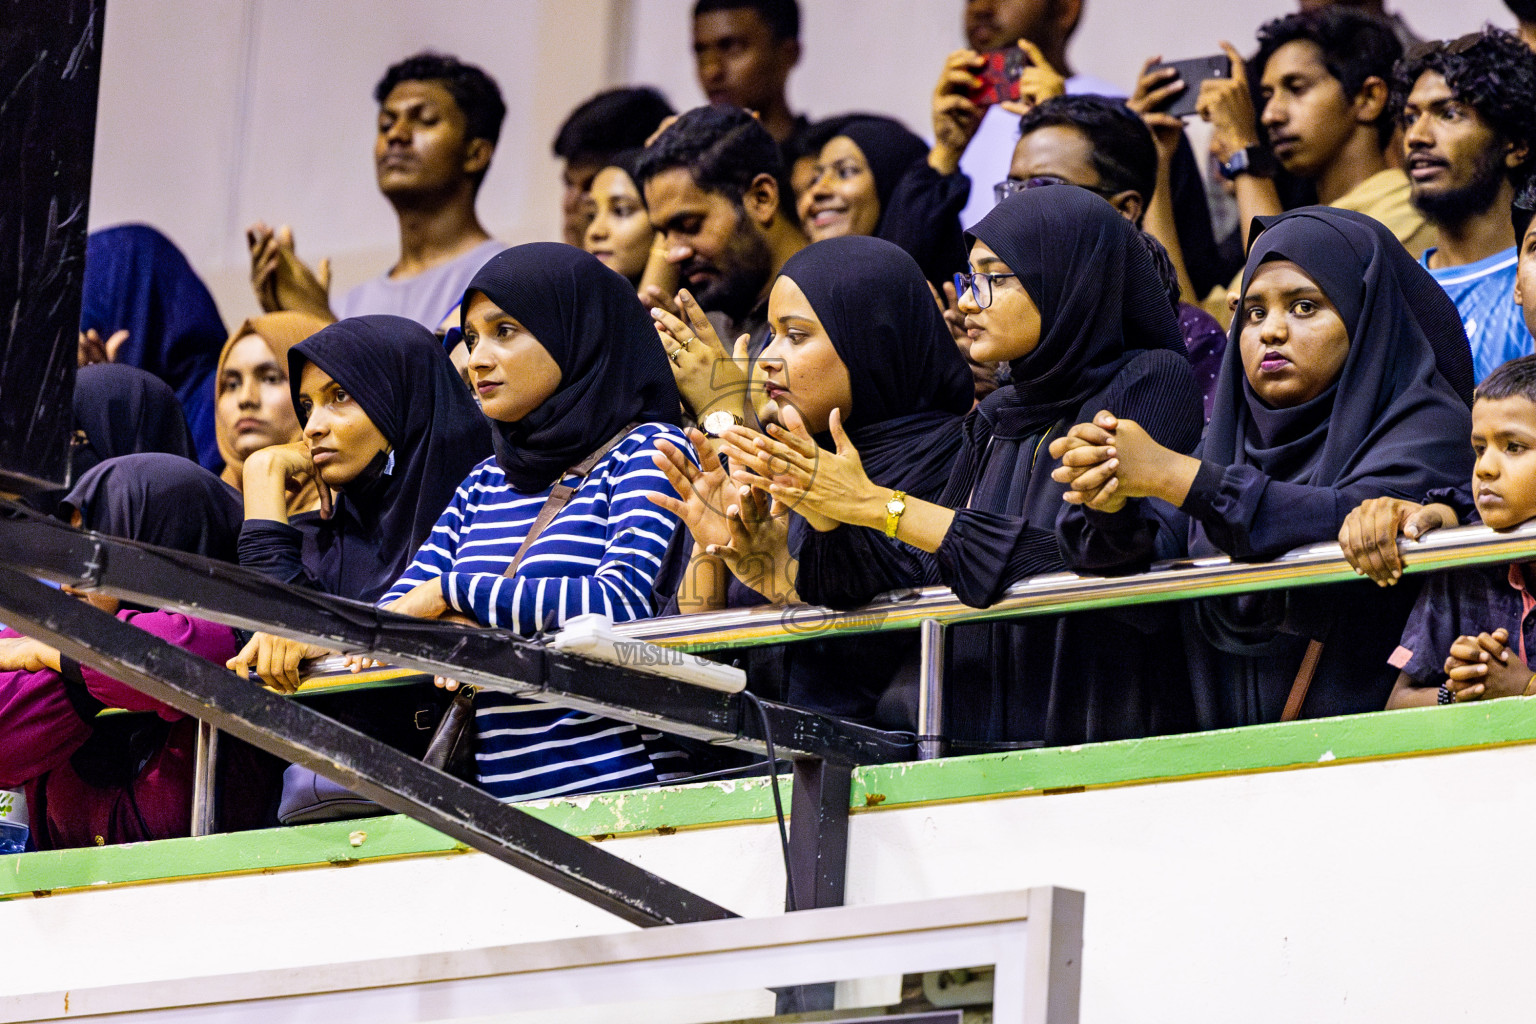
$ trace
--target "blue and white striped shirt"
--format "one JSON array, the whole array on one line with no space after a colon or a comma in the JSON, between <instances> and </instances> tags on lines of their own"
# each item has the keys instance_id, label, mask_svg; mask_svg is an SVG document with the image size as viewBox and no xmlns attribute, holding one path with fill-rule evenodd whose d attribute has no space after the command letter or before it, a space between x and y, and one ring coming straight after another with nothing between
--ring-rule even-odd
<instances>
[{"instance_id":1,"label":"blue and white striped shirt","mask_svg":"<svg viewBox=\"0 0 1536 1024\"><path fill-rule=\"evenodd\" d=\"M405 573L380 603L386 605L424 581L440 578L445 599L453 609L485 625L531 634L582 613L599 612L618 622L652 616L652 588L679 519L647 500L646 493L676 494L651 459L663 437L693 458L692 448L677 426L651 423L636 427L597 464L571 499L528 549L515 578L503 575L553 488L529 495L512 489L494 458L478 465L464 482ZM500 800L519 800L654 783L670 776L668 753L655 739L626 724L497 693L483 692L476 697L479 783Z\"/></svg>"}]
</instances>

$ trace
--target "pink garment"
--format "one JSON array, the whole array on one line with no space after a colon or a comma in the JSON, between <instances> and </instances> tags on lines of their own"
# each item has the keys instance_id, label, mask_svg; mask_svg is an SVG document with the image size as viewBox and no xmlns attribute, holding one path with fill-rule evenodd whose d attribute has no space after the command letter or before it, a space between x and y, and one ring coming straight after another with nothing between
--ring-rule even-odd
<instances>
[{"instance_id":1,"label":"pink garment","mask_svg":"<svg viewBox=\"0 0 1536 1024\"><path fill-rule=\"evenodd\" d=\"M129 786L101 788L87 784L68 762L93 733L68 701L63 677L53 671L0 673L0 789L25 785L35 844L41 849L77 847L188 835L196 721L128 686L83 665L80 673L90 694L107 706L155 713L172 724L165 740ZM239 650L231 628L176 613L122 610L118 618L220 665ZM0 636L18 636L8 628Z\"/></svg>"}]
</instances>

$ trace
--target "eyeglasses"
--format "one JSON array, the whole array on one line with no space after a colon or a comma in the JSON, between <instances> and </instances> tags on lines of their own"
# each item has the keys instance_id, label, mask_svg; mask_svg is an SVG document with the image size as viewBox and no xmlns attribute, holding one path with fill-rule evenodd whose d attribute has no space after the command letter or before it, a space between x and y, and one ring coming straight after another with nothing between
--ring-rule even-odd
<instances>
[{"instance_id":1,"label":"eyeglasses","mask_svg":"<svg viewBox=\"0 0 1536 1024\"><path fill-rule=\"evenodd\" d=\"M969 288L979 309L985 309L990 306L993 298L993 283L997 280L1018 277L1016 273L955 273L954 278L957 302Z\"/></svg>"},{"instance_id":2,"label":"eyeglasses","mask_svg":"<svg viewBox=\"0 0 1536 1024\"><path fill-rule=\"evenodd\" d=\"M994 184L995 202L1000 203L1012 196L1034 188L1053 185L1073 185L1095 193L1108 200L1118 193L1099 187L1082 185L1054 175L1039 175L1024 179L1010 179Z\"/></svg>"}]
</instances>

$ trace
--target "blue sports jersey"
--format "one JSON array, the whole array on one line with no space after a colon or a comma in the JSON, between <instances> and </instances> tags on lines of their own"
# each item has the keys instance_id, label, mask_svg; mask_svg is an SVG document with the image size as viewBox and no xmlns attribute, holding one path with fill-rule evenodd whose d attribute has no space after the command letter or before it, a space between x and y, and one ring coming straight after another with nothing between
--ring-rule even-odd
<instances>
[{"instance_id":1,"label":"blue sports jersey","mask_svg":"<svg viewBox=\"0 0 1536 1024\"><path fill-rule=\"evenodd\" d=\"M1471 264L1437 269L1429 268L1429 261L1436 249L1428 249L1422 258L1423 265L1449 295L1458 309L1470 344L1476 380L1480 381L1503 362L1536 351L1536 343L1526 325L1521 307L1513 299L1517 265L1517 250L1513 247Z\"/></svg>"}]
</instances>

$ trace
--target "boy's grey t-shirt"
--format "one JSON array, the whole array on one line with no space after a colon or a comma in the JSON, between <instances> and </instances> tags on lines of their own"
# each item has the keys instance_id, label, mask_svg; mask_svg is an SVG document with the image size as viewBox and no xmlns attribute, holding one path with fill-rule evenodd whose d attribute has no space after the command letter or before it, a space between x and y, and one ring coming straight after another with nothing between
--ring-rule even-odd
<instances>
[{"instance_id":1,"label":"boy's grey t-shirt","mask_svg":"<svg viewBox=\"0 0 1536 1024\"><path fill-rule=\"evenodd\" d=\"M476 272L492 257L507 247L497 240L488 240L460 257L407 279L393 280L386 274L356 286L343 295L333 308L338 318L377 314L391 314L411 319L434 331L452 309L461 302L463 293Z\"/></svg>"}]
</instances>

